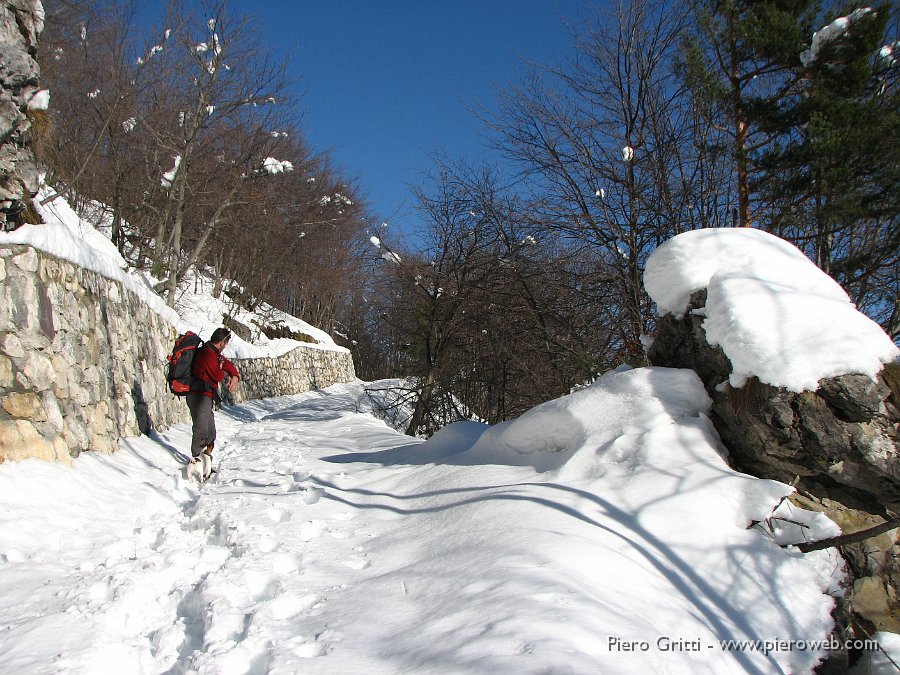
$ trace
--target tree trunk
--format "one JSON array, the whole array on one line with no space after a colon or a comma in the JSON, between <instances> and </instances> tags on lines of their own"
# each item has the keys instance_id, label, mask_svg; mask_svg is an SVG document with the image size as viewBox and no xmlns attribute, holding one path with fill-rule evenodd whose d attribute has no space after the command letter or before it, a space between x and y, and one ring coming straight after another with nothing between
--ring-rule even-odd
<instances>
[{"instance_id":1,"label":"tree trunk","mask_svg":"<svg viewBox=\"0 0 900 675\"><path fill-rule=\"evenodd\" d=\"M406 431L407 435L414 436L423 423L425 418L431 407L431 401L433 393L435 381L434 369L431 369L424 378L421 392L418 399L411 419Z\"/></svg>"}]
</instances>

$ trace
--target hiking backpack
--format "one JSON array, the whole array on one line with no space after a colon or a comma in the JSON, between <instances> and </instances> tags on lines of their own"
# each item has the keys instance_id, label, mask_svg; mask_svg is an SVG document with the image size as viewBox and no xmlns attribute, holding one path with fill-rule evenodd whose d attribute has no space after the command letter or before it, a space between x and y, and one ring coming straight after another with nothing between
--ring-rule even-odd
<instances>
[{"instance_id":1,"label":"hiking backpack","mask_svg":"<svg viewBox=\"0 0 900 675\"><path fill-rule=\"evenodd\" d=\"M170 391L177 396L186 396L191 390L191 385L194 378L192 374L192 366L193 358L197 350L203 343L199 336L191 330L177 337L171 354L168 358L169 364L167 379Z\"/></svg>"}]
</instances>

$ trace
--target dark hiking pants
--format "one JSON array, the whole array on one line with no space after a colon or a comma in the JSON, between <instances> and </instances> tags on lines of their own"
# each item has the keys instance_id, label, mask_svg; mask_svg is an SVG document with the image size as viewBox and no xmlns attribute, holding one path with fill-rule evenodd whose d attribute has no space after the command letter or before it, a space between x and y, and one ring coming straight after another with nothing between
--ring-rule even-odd
<instances>
[{"instance_id":1,"label":"dark hiking pants","mask_svg":"<svg viewBox=\"0 0 900 675\"><path fill-rule=\"evenodd\" d=\"M213 443L216 438L216 431L213 408L213 399L197 392L190 392L186 398L193 424L192 430L191 453L193 457L199 456L205 447Z\"/></svg>"}]
</instances>

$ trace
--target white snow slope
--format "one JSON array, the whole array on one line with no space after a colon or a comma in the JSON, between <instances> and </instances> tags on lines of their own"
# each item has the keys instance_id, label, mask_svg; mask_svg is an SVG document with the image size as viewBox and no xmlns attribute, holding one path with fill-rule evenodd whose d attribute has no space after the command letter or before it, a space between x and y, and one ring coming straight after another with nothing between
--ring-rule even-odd
<instances>
[{"instance_id":1,"label":"white snow slope","mask_svg":"<svg viewBox=\"0 0 900 675\"><path fill-rule=\"evenodd\" d=\"M746 526L769 515L790 487L736 473L727 467L705 411L710 402L692 371L648 368L608 373L592 386L541 406L505 425L454 424L424 443L401 435L367 412L362 383L339 385L324 391L249 403L220 412L219 474L200 488L180 478L188 426L123 441L115 456L82 455L71 467L34 461L0 464L0 663L11 673L499 673L736 673L807 672L822 655L840 563L827 553L803 555ZM794 509L790 518L809 523L809 537L834 532L831 522Z\"/></svg>"}]
</instances>

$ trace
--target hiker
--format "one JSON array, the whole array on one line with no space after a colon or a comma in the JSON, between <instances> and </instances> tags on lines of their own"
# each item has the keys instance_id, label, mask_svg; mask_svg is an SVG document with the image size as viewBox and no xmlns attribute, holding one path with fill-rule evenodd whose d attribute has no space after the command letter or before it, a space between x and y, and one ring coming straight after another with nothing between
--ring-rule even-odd
<instances>
[{"instance_id":1,"label":"hiker","mask_svg":"<svg viewBox=\"0 0 900 675\"><path fill-rule=\"evenodd\" d=\"M239 384L240 376L234 364L222 355L222 351L231 339L231 331L221 326L213 332L209 340L198 349L194 357L192 366L193 382L191 389L186 398L193 424L192 430L191 453L194 459L204 453L211 456L216 438L216 431L213 408L214 403L218 400L219 383L225 378L226 374L230 376L228 391L233 394Z\"/></svg>"}]
</instances>

